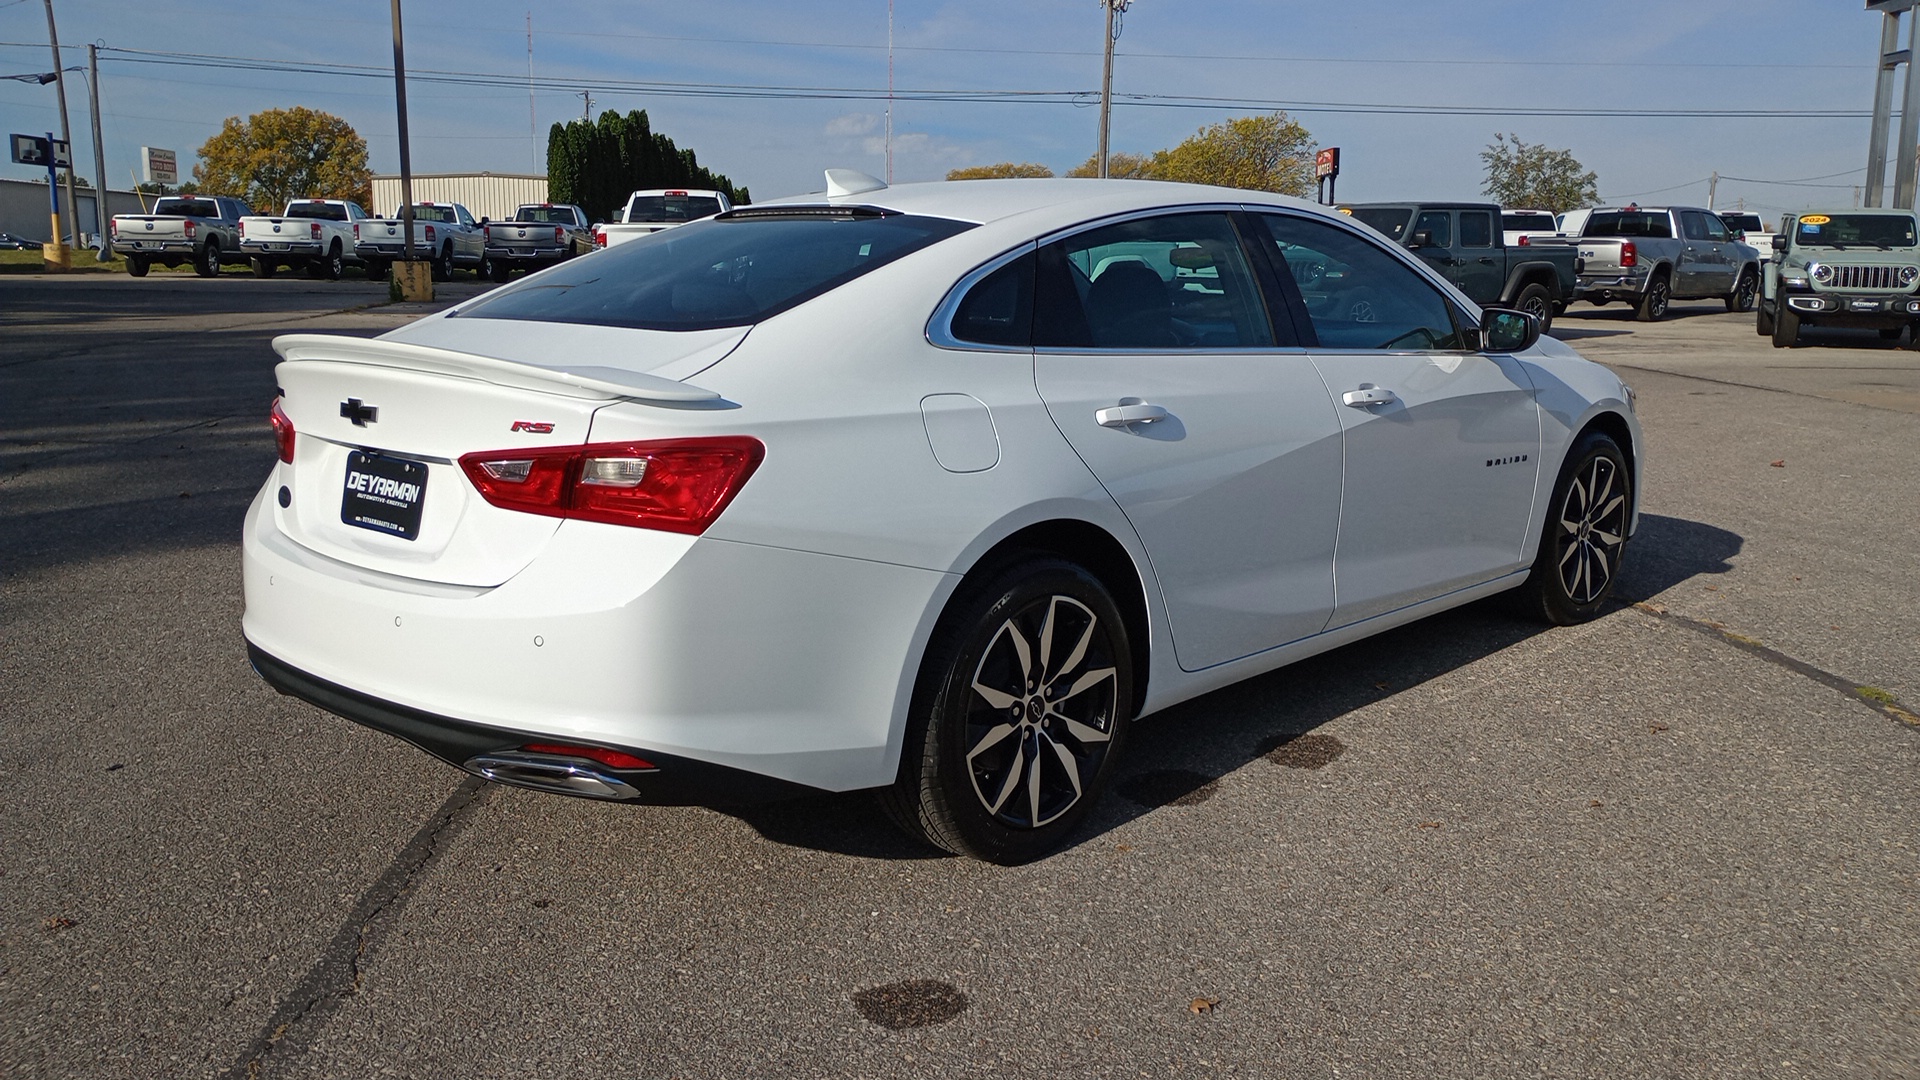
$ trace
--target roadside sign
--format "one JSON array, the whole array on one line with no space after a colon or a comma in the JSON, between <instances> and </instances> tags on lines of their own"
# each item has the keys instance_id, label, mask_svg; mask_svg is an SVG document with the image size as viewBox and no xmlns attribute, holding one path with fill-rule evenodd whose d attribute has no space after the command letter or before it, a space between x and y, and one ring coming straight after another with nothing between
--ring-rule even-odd
<instances>
[{"instance_id":1,"label":"roadside sign","mask_svg":"<svg viewBox=\"0 0 1920 1080\"><path fill-rule=\"evenodd\" d=\"M1338 147L1319 149L1316 155L1315 174L1317 179L1325 179L1339 176L1340 151Z\"/></svg>"},{"instance_id":2,"label":"roadside sign","mask_svg":"<svg viewBox=\"0 0 1920 1080\"><path fill-rule=\"evenodd\" d=\"M56 168L70 166L70 145L61 140L50 140L41 136L16 134L10 134L11 160L15 163Z\"/></svg>"},{"instance_id":3,"label":"roadside sign","mask_svg":"<svg viewBox=\"0 0 1920 1080\"><path fill-rule=\"evenodd\" d=\"M179 180L177 156L174 150L142 146L140 150L143 174L143 182L177 186Z\"/></svg>"}]
</instances>

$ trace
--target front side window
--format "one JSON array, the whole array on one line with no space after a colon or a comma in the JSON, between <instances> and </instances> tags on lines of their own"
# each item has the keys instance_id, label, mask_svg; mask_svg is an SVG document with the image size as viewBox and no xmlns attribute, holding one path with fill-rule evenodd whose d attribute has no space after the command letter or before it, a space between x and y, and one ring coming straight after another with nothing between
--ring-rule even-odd
<instances>
[{"instance_id":1,"label":"front side window","mask_svg":"<svg viewBox=\"0 0 1920 1080\"><path fill-rule=\"evenodd\" d=\"M663 330L694 330L755 324L829 291L904 256L973 227L969 222L868 210L802 207L719 218L653 233L488 293L456 316L588 324Z\"/></svg>"},{"instance_id":2,"label":"front side window","mask_svg":"<svg viewBox=\"0 0 1920 1080\"><path fill-rule=\"evenodd\" d=\"M1037 272L1033 344L1047 347L1145 350L1271 347L1274 339L1265 308L1230 218L1222 212L1159 215L1092 229L1050 244L1042 250Z\"/></svg>"},{"instance_id":3,"label":"front side window","mask_svg":"<svg viewBox=\"0 0 1920 1080\"><path fill-rule=\"evenodd\" d=\"M1459 215L1461 246L1467 248L1486 248L1492 246L1492 217L1490 212L1480 211L1462 211Z\"/></svg>"},{"instance_id":4,"label":"front side window","mask_svg":"<svg viewBox=\"0 0 1920 1080\"><path fill-rule=\"evenodd\" d=\"M1697 212L1684 212L1680 214L1684 239L1706 241L1709 237L1705 215Z\"/></svg>"},{"instance_id":5,"label":"front side window","mask_svg":"<svg viewBox=\"0 0 1920 1080\"><path fill-rule=\"evenodd\" d=\"M1426 234L1424 241L1426 245L1444 248L1452 247L1451 214L1446 211L1428 211L1420 214L1414 225L1415 240L1421 240L1421 234Z\"/></svg>"},{"instance_id":6,"label":"front side window","mask_svg":"<svg viewBox=\"0 0 1920 1080\"><path fill-rule=\"evenodd\" d=\"M1450 351L1464 348L1447 299L1417 272L1374 241L1330 223L1290 215L1263 214L1258 217L1268 233L1278 264L1298 288L1301 301L1319 347L1332 350Z\"/></svg>"},{"instance_id":7,"label":"front side window","mask_svg":"<svg viewBox=\"0 0 1920 1080\"><path fill-rule=\"evenodd\" d=\"M1351 216L1365 224L1379 231L1390 239L1399 242L1403 241L1412 215L1409 207L1364 208L1350 210Z\"/></svg>"}]
</instances>

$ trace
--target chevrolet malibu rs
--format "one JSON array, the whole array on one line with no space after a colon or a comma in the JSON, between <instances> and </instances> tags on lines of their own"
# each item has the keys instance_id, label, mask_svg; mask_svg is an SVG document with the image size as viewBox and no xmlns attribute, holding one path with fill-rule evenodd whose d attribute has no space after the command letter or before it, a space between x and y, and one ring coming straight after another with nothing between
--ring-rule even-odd
<instances>
[{"instance_id":1,"label":"chevrolet malibu rs","mask_svg":"<svg viewBox=\"0 0 1920 1080\"><path fill-rule=\"evenodd\" d=\"M825 193L742 207L556 266L375 339L301 333L277 338L276 463L244 520L244 630L253 665L272 686L499 782L612 801L715 804L813 790L875 789L891 818L932 845L996 862L1029 861L1068 844L1113 772L1134 721L1172 704L1438 611L1507 591L1549 623L1575 624L1604 610L1636 522L1642 448L1630 390L1517 312L1479 308L1404 250L1342 217L1282 195L1141 181L1017 180L900 185L835 169Z\"/></svg>"}]
</instances>

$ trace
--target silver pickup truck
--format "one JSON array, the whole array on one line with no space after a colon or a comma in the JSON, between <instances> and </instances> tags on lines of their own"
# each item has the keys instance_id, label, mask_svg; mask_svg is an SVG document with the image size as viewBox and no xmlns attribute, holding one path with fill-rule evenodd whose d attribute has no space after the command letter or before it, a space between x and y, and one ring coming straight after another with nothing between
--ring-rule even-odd
<instances>
[{"instance_id":1,"label":"silver pickup truck","mask_svg":"<svg viewBox=\"0 0 1920 1080\"><path fill-rule=\"evenodd\" d=\"M585 211L577 205L543 203L520 205L511 221L485 223L483 227L486 254L485 275L495 282L505 282L513 270L536 271L581 254L591 253L594 248L594 229Z\"/></svg>"},{"instance_id":2,"label":"silver pickup truck","mask_svg":"<svg viewBox=\"0 0 1920 1080\"><path fill-rule=\"evenodd\" d=\"M215 277L223 263L241 263L247 261L240 249L239 221L253 212L240 200L223 196L180 196L158 198L151 214L117 215L109 222L114 246L123 252L129 275L143 278L154 262L173 268L189 262L200 277Z\"/></svg>"},{"instance_id":3,"label":"silver pickup truck","mask_svg":"<svg viewBox=\"0 0 1920 1080\"><path fill-rule=\"evenodd\" d=\"M456 267L473 269L480 274L484 259L483 228L463 204L424 202L414 204L414 253L417 258L430 262L433 280L448 281ZM404 257L404 224L397 210L392 218L371 219L361 222L356 232L355 251L364 265L367 278L376 280L385 277L390 264Z\"/></svg>"},{"instance_id":4,"label":"silver pickup truck","mask_svg":"<svg viewBox=\"0 0 1920 1080\"><path fill-rule=\"evenodd\" d=\"M1583 264L1573 298L1598 305L1621 299L1633 305L1638 321L1654 321L1664 316L1671 299L1722 298L1729 311L1751 311L1759 282L1759 251L1735 240L1721 219L1709 210L1690 207L1646 208L1631 206L1596 208L1587 213L1575 243Z\"/></svg>"}]
</instances>

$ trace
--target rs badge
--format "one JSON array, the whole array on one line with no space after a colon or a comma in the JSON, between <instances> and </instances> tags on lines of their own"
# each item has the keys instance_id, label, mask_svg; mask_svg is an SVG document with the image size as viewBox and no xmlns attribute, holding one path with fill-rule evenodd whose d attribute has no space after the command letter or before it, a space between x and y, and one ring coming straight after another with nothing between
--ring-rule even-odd
<instances>
[{"instance_id":1,"label":"rs badge","mask_svg":"<svg viewBox=\"0 0 1920 1080\"><path fill-rule=\"evenodd\" d=\"M521 432L539 434L550 434L554 429L554 423L547 422L514 421L509 431L517 433Z\"/></svg>"}]
</instances>

